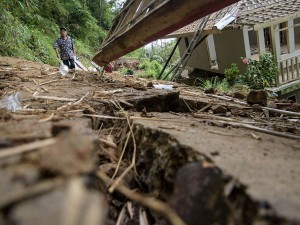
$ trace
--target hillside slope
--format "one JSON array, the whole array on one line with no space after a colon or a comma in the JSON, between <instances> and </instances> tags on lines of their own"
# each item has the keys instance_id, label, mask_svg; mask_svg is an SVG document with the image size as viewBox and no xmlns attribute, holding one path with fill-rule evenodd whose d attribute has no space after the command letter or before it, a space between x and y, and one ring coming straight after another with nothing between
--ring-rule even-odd
<instances>
[{"instance_id":1,"label":"hillside slope","mask_svg":"<svg viewBox=\"0 0 300 225\"><path fill-rule=\"evenodd\" d=\"M0 1L0 55L7 56L12 56L29 60L46 63L52 65L56 65L57 61L53 46L54 41L59 37L59 26L66 26L69 30L69 34L73 39L77 50L77 54L83 58L83 61L89 61L99 47L101 42L109 29L117 9L114 5L114 1L106 1L102 0L98 1L84 0L69 0L65 1L59 0L47 0L43 1L33 0L14 0L12 1Z\"/></svg>"}]
</instances>

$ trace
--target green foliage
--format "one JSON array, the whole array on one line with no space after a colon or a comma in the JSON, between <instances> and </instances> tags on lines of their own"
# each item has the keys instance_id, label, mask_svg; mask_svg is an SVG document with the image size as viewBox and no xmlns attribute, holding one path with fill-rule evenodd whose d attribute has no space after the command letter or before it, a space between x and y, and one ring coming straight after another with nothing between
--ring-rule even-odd
<instances>
[{"instance_id":1,"label":"green foliage","mask_svg":"<svg viewBox=\"0 0 300 225\"><path fill-rule=\"evenodd\" d=\"M243 94L245 96L247 96L249 94L250 90L250 88L246 85L240 84L238 83L236 84L230 88L229 93L230 94L234 94L236 92Z\"/></svg>"},{"instance_id":2,"label":"green foliage","mask_svg":"<svg viewBox=\"0 0 300 225\"><path fill-rule=\"evenodd\" d=\"M230 90L230 86L227 80L227 79L220 80L220 78L216 77L214 77L209 80L207 80L199 79L200 83L200 86L204 88L205 89L212 89L217 90L217 91L222 93L226 93Z\"/></svg>"},{"instance_id":3,"label":"green foliage","mask_svg":"<svg viewBox=\"0 0 300 225\"><path fill-rule=\"evenodd\" d=\"M150 61L149 59L144 59L141 64L140 67L141 71L142 70L144 71L138 76L145 78L150 78L157 79L162 69L163 68L161 64L155 60Z\"/></svg>"},{"instance_id":4,"label":"green foliage","mask_svg":"<svg viewBox=\"0 0 300 225\"><path fill-rule=\"evenodd\" d=\"M238 68L237 64L235 64L233 63L229 69L225 69L224 75L225 73L225 78L226 78L230 86L234 86L235 84L238 80L241 75L240 74L239 68Z\"/></svg>"},{"instance_id":5,"label":"green foliage","mask_svg":"<svg viewBox=\"0 0 300 225\"><path fill-rule=\"evenodd\" d=\"M117 7L111 8L113 3L103 0L99 1L85 0L68 0L64 1L60 0L2 0L0 3L0 55L19 57L30 60L46 63L53 65L57 65L57 60L53 45L59 36L59 27L64 26L68 28L69 35L72 37L75 44L76 51L83 61L89 62L98 49L112 23ZM98 3L101 2L101 7Z\"/></svg>"},{"instance_id":6,"label":"green foliage","mask_svg":"<svg viewBox=\"0 0 300 225\"><path fill-rule=\"evenodd\" d=\"M275 78L278 74L278 70L273 55L271 53L267 53L260 55L259 61L250 59L248 59L246 72L245 73L241 78L241 83L244 84L248 85L251 89L263 89L269 87L271 87L274 83Z\"/></svg>"}]
</instances>

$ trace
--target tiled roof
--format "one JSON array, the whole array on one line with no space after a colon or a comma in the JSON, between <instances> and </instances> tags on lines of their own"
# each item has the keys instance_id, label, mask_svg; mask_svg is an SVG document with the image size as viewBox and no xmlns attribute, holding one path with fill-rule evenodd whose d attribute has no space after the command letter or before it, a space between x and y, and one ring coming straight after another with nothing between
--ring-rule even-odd
<instances>
[{"instance_id":1,"label":"tiled roof","mask_svg":"<svg viewBox=\"0 0 300 225\"><path fill-rule=\"evenodd\" d=\"M243 0L238 3L230 6L210 15L210 18L206 26L205 31L210 31L214 29L214 25L218 22L229 12L235 7L239 6L240 11L238 16L236 20L226 27L239 27L247 25L255 28L256 27L271 23L273 21L277 21L283 18L291 17L296 14L300 14L300 0ZM177 36L193 34L197 30L202 19L200 19L174 32L167 36Z\"/></svg>"}]
</instances>

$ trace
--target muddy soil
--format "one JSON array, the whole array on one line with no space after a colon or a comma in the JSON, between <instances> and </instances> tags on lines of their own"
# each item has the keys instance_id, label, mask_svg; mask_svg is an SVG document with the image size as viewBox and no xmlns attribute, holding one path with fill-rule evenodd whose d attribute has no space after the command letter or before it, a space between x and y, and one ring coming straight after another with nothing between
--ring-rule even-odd
<instances>
[{"instance_id":1,"label":"muddy soil","mask_svg":"<svg viewBox=\"0 0 300 225\"><path fill-rule=\"evenodd\" d=\"M151 224L168 224L166 218L156 211L119 193L109 191L121 175L120 184L145 196L151 196L168 204L182 219L187 225L200 224L300 224L299 212L300 208L300 169L298 165L300 158L300 116L290 116L263 109L258 105L251 106L246 104L246 99L234 99L227 96L204 94L202 90L175 83L151 81L117 73L107 74L101 79L97 73L77 71L73 80L73 73L61 78L57 68L13 58L0 57L0 100L18 91L23 95L22 110L11 112L4 109L0 111L0 224L36 224L38 220L46 224L117 224ZM299 105L268 98L278 109L299 112ZM173 84L174 90L158 90L152 87L152 83ZM108 185L97 174L103 171L107 176L115 178Z\"/></svg>"}]
</instances>

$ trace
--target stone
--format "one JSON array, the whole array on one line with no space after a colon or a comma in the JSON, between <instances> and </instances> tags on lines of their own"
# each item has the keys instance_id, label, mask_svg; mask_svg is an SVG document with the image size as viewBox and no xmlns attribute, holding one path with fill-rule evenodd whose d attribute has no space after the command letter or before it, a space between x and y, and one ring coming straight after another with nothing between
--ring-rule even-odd
<instances>
[{"instance_id":1,"label":"stone","mask_svg":"<svg viewBox=\"0 0 300 225\"><path fill-rule=\"evenodd\" d=\"M227 113L227 109L224 107L220 105L213 105L215 106L211 106L213 107L211 108L214 114L226 114Z\"/></svg>"},{"instance_id":2,"label":"stone","mask_svg":"<svg viewBox=\"0 0 300 225\"><path fill-rule=\"evenodd\" d=\"M250 106L251 105L257 104L261 106L265 106L267 105L268 97L268 93L264 90L254 90L250 91L250 92L247 97L247 102Z\"/></svg>"},{"instance_id":3,"label":"stone","mask_svg":"<svg viewBox=\"0 0 300 225\"><path fill-rule=\"evenodd\" d=\"M88 173L92 171L95 167L95 157L97 150L97 143L96 138L92 135L86 135L80 132L75 130L70 131L61 133L57 138L58 140L56 144L45 147L40 151L41 153L40 165L42 169L48 172L68 176L79 174Z\"/></svg>"},{"instance_id":4,"label":"stone","mask_svg":"<svg viewBox=\"0 0 300 225\"><path fill-rule=\"evenodd\" d=\"M220 224L221 225L233 224L233 217L224 196L224 182L220 171L214 165L207 162L197 162L195 163L191 163L181 168L177 174L175 181L173 196L172 195L171 205L187 225L198 225L200 220L202 225Z\"/></svg>"},{"instance_id":5,"label":"stone","mask_svg":"<svg viewBox=\"0 0 300 225\"><path fill-rule=\"evenodd\" d=\"M237 99L243 100L244 98L245 100L245 95L241 94L243 93L238 92L234 92L232 96Z\"/></svg>"},{"instance_id":6,"label":"stone","mask_svg":"<svg viewBox=\"0 0 300 225\"><path fill-rule=\"evenodd\" d=\"M206 94L215 94L216 93L215 89L211 88L207 89L203 92Z\"/></svg>"},{"instance_id":7,"label":"stone","mask_svg":"<svg viewBox=\"0 0 300 225\"><path fill-rule=\"evenodd\" d=\"M81 178L73 178L60 188L42 195L39 195L33 198L24 201L12 207L8 215L9 224L24 225L41 225L39 224L48 225L63 225L67 224L78 225L84 224L93 225L104 225L105 223L108 207L104 196L99 192L87 189L84 184L84 180Z\"/></svg>"},{"instance_id":8,"label":"stone","mask_svg":"<svg viewBox=\"0 0 300 225\"><path fill-rule=\"evenodd\" d=\"M153 84L153 82L149 81L151 82L148 82L146 86L150 88L154 87Z\"/></svg>"}]
</instances>

